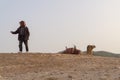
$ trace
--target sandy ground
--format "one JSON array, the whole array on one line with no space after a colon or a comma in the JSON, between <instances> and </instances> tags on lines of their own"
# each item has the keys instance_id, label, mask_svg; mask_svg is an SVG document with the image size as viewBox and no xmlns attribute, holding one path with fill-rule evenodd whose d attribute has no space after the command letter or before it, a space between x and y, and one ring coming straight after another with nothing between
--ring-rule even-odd
<instances>
[{"instance_id":1,"label":"sandy ground","mask_svg":"<svg viewBox=\"0 0 120 80\"><path fill-rule=\"evenodd\" d=\"M30 53L28 54L0 54L0 80L120 80L120 58L114 58L100 57L83 55L79 55L61 54L34 54Z\"/></svg>"}]
</instances>

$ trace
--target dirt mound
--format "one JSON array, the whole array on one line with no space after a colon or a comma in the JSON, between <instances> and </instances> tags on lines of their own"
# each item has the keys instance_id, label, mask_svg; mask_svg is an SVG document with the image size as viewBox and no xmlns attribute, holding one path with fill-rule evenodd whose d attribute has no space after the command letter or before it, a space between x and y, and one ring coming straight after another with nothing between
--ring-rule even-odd
<instances>
[{"instance_id":1,"label":"dirt mound","mask_svg":"<svg viewBox=\"0 0 120 80\"><path fill-rule=\"evenodd\" d=\"M0 80L38 80L120 80L120 59L118 58L97 57L95 56L81 55L63 54L42 54L38 53L34 54L31 53L27 54L0 54L0 72L1 78L5 78Z\"/></svg>"}]
</instances>

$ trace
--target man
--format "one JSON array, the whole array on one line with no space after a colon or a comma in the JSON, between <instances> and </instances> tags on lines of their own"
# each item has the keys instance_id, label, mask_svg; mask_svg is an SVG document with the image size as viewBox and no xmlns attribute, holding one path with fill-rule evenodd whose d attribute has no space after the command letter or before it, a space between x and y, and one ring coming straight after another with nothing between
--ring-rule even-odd
<instances>
[{"instance_id":1,"label":"man","mask_svg":"<svg viewBox=\"0 0 120 80\"><path fill-rule=\"evenodd\" d=\"M19 50L20 52L18 53L22 53L23 48L22 47L23 42L24 42L26 50L27 53L29 50L28 45L29 35L30 35L28 27L26 27L26 25L24 21L21 21L19 22L20 26L16 31L11 31L12 34L18 34L19 46Z\"/></svg>"}]
</instances>

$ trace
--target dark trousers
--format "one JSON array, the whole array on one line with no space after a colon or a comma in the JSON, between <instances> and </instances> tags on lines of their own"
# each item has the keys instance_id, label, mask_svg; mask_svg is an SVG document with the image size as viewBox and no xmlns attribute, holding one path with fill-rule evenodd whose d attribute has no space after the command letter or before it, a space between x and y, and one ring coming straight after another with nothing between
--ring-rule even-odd
<instances>
[{"instance_id":1,"label":"dark trousers","mask_svg":"<svg viewBox=\"0 0 120 80\"><path fill-rule=\"evenodd\" d=\"M23 49L22 44L24 43L26 50L27 53L29 51L28 46L28 40L20 40L19 43L19 51L23 52L22 51Z\"/></svg>"}]
</instances>

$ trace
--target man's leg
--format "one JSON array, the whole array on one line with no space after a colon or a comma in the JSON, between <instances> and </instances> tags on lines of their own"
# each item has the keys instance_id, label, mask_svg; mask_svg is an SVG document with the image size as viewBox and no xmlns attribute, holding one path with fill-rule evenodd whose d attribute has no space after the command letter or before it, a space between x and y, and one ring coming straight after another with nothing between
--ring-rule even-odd
<instances>
[{"instance_id":1,"label":"man's leg","mask_svg":"<svg viewBox=\"0 0 120 80\"><path fill-rule=\"evenodd\" d=\"M28 40L25 40L24 42L26 50L27 53L29 51L28 44Z\"/></svg>"},{"instance_id":2,"label":"man's leg","mask_svg":"<svg viewBox=\"0 0 120 80\"><path fill-rule=\"evenodd\" d=\"M22 52L22 45L23 41L19 41L19 51Z\"/></svg>"}]
</instances>

